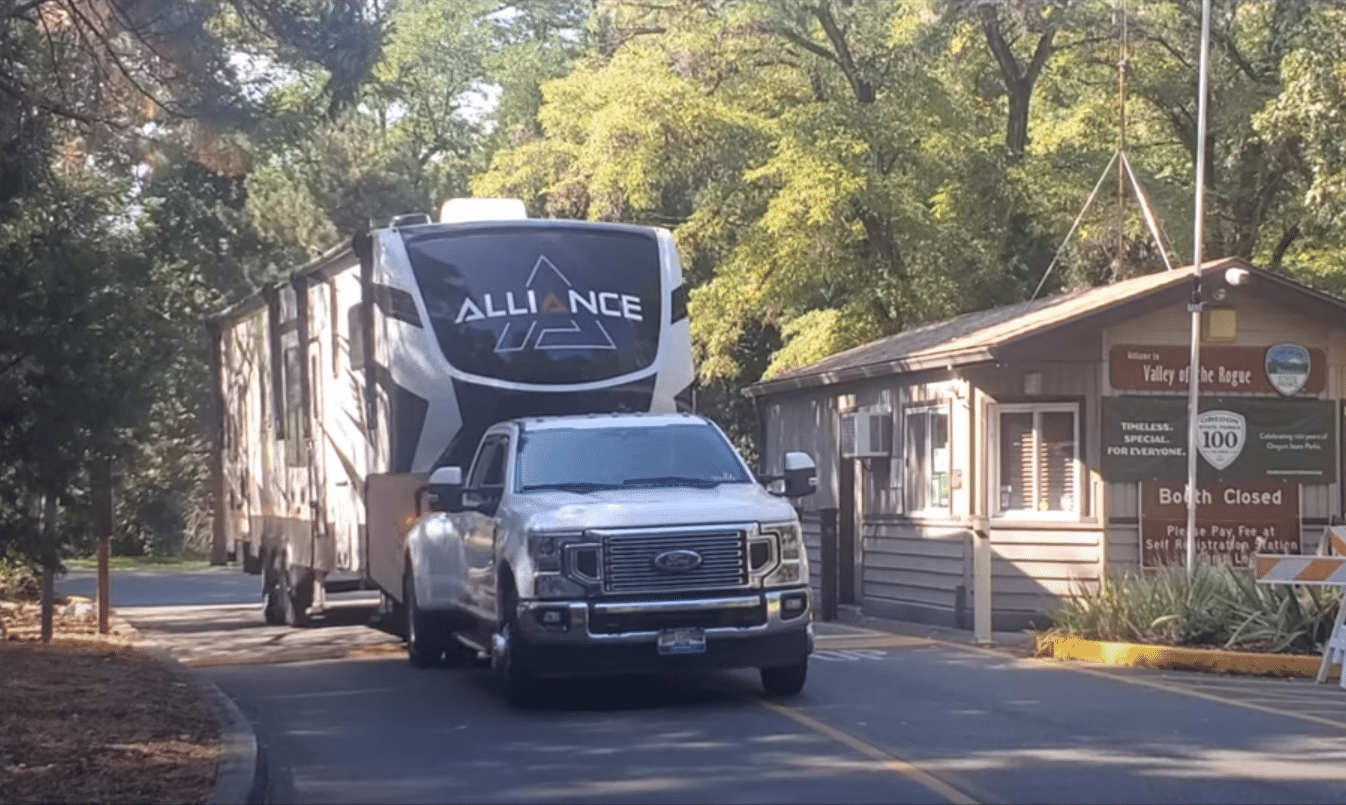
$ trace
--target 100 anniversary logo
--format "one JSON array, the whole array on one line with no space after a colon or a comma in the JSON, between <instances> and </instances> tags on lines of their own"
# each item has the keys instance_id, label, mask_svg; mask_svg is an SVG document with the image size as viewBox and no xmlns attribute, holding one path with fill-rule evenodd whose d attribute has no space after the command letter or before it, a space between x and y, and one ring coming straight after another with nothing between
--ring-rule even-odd
<instances>
[{"instance_id":1,"label":"100 anniversary logo","mask_svg":"<svg viewBox=\"0 0 1346 805\"><path fill-rule=\"evenodd\" d=\"M1206 461L1218 470L1222 470L1229 466L1241 453L1246 442L1247 430L1246 418L1242 414L1227 410L1213 410L1200 413L1196 420L1197 446L1200 454Z\"/></svg>"}]
</instances>

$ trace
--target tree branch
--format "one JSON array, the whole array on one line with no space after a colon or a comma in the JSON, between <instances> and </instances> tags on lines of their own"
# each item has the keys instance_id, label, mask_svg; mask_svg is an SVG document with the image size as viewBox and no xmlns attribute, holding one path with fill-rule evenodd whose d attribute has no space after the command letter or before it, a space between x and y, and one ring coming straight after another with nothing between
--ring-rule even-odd
<instances>
[{"instance_id":1,"label":"tree branch","mask_svg":"<svg viewBox=\"0 0 1346 805\"><path fill-rule=\"evenodd\" d=\"M91 125L104 125L117 129L126 129L124 123L86 114L50 100L20 84L13 82L8 76L0 75L0 91L20 101L61 117Z\"/></svg>"},{"instance_id":2,"label":"tree branch","mask_svg":"<svg viewBox=\"0 0 1346 805\"><path fill-rule=\"evenodd\" d=\"M836 53L836 61L851 85L856 98L860 103L871 103L876 99L873 84L862 77L847 43L844 32L840 29L827 3L820 3L811 7L813 14L821 24Z\"/></svg>"},{"instance_id":3,"label":"tree branch","mask_svg":"<svg viewBox=\"0 0 1346 805\"><path fill-rule=\"evenodd\" d=\"M97 49L98 45L105 52L117 69L135 90L169 115L184 119L192 117L188 114L171 108L160 100L134 77L113 46L106 32L101 30L79 9L75 0L65 0L66 7L91 31L96 43L85 43L91 45L91 50ZM82 29L80 38L85 38ZM76 26L79 31L81 26Z\"/></svg>"},{"instance_id":4,"label":"tree branch","mask_svg":"<svg viewBox=\"0 0 1346 805\"><path fill-rule=\"evenodd\" d=\"M836 64L840 65L840 61L834 53L791 30L784 28L777 28L775 32L790 42L818 56Z\"/></svg>"}]
</instances>

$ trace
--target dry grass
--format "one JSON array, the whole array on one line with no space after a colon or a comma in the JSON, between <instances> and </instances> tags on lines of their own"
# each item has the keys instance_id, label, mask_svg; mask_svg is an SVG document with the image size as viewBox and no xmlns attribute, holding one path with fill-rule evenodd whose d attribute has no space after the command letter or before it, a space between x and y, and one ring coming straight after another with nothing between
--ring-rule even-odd
<instances>
[{"instance_id":1,"label":"dry grass","mask_svg":"<svg viewBox=\"0 0 1346 805\"><path fill-rule=\"evenodd\" d=\"M202 803L212 794L219 749L220 728L209 698L181 669L135 647L131 628L115 621L114 634L99 636L87 605L58 610L53 641L47 645L38 641L39 615L37 604L0 602L0 616L8 633L0 642L0 803L94 802L99 803Z\"/></svg>"}]
</instances>

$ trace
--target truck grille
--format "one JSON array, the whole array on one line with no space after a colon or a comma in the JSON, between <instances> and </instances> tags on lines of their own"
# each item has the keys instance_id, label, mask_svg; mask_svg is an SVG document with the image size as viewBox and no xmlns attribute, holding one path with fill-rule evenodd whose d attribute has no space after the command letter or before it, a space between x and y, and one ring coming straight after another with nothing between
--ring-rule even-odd
<instances>
[{"instance_id":1,"label":"truck grille","mask_svg":"<svg viewBox=\"0 0 1346 805\"><path fill-rule=\"evenodd\" d=\"M747 583L744 536L743 532L735 530L693 533L661 532L607 534L603 536L603 586L605 592L614 593L645 591L673 591L736 587ZM700 557L700 563L691 569L675 572L657 569L655 558L668 553L691 551Z\"/></svg>"}]
</instances>

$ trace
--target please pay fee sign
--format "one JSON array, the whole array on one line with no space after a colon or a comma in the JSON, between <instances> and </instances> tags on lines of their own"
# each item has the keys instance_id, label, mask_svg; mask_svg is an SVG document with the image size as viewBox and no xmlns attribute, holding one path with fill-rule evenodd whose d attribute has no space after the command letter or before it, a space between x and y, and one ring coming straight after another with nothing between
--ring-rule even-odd
<instances>
[{"instance_id":1,"label":"please pay fee sign","mask_svg":"<svg viewBox=\"0 0 1346 805\"><path fill-rule=\"evenodd\" d=\"M1201 484L1198 488L1196 553L1207 561L1240 567L1248 566L1256 553L1298 554L1300 550L1300 488L1299 484L1266 482L1234 484ZM1185 563L1187 504L1184 484L1146 481L1140 484L1140 531L1142 567L1154 567Z\"/></svg>"}]
</instances>

